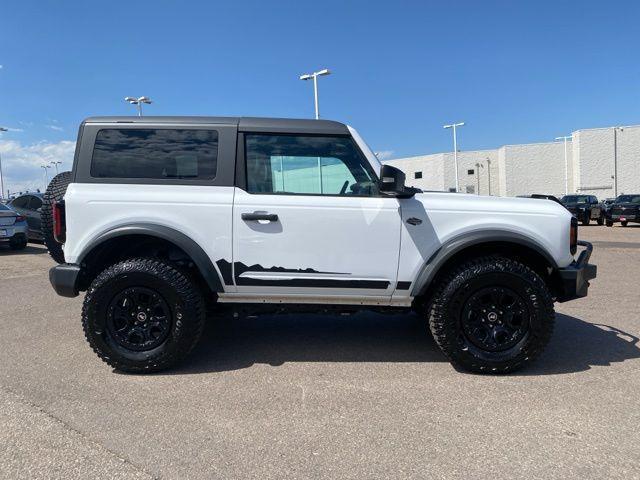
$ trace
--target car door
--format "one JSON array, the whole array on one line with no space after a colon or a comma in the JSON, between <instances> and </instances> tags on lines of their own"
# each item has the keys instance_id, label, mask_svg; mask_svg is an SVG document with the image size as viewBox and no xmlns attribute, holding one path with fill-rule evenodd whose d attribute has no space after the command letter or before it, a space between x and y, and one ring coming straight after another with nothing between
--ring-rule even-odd
<instances>
[{"instance_id":1,"label":"car door","mask_svg":"<svg viewBox=\"0 0 640 480\"><path fill-rule=\"evenodd\" d=\"M388 303L395 287L400 243L401 219L398 199L378 195L376 175L361 151L349 136L294 135L246 133L239 137L245 155L238 155L246 174L244 187L235 189L233 217L233 276L238 296L285 297L282 301L336 301L335 297L354 298L370 297Z\"/></svg>"}]
</instances>

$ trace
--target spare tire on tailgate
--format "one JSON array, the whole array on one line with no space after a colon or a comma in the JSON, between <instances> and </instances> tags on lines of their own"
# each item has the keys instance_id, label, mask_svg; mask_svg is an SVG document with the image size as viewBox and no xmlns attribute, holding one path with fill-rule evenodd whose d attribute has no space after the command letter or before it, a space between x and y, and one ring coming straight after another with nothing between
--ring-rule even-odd
<instances>
[{"instance_id":1,"label":"spare tire on tailgate","mask_svg":"<svg viewBox=\"0 0 640 480\"><path fill-rule=\"evenodd\" d=\"M43 203L41 211L41 219L42 233L45 244L51 257L58 263L65 263L62 245L55 240L53 229L53 204L63 199L69 184L72 180L72 172L67 171L59 174L54 177L49 184L43 198Z\"/></svg>"}]
</instances>

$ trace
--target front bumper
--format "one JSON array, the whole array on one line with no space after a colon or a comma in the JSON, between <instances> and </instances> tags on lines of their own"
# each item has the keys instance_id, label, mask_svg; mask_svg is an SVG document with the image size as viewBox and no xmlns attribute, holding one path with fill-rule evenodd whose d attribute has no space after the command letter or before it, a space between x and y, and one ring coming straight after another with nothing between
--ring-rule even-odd
<instances>
[{"instance_id":1,"label":"front bumper","mask_svg":"<svg viewBox=\"0 0 640 480\"><path fill-rule=\"evenodd\" d=\"M49 274L50 282L58 295L66 297L78 297L79 291L77 286L80 273L80 266L73 264L60 264L50 269Z\"/></svg>"},{"instance_id":2,"label":"front bumper","mask_svg":"<svg viewBox=\"0 0 640 480\"><path fill-rule=\"evenodd\" d=\"M568 266L557 270L560 281L559 290L557 301L562 302L584 297L588 295L589 280L596 278L597 273L597 269L596 265L588 264L593 248L591 243L584 241L578 241L577 244L586 248L580 254L577 260Z\"/></svg>"}]
</instances>

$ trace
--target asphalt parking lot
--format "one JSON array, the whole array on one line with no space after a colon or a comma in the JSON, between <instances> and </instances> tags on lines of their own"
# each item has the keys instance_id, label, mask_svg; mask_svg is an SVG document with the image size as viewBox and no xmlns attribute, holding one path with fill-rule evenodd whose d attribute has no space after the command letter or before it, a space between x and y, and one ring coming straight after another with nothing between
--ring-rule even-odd
<instances>
[{"instance_id":1,"label":"asphalt parking lot","mask_svg":"<svg viewBox=\"0 0 640 480\"><path fill-rule=\"evenodd\" d=\"M212 320L195 354L180 369L152 376L134 376L115 373L95 356L84 340L79 318L82 300L56 297L46 275L53 263L42 246L34 245L19 253L0 246L0 476L4 478L359 478L640 478L640 296L638 273L640 266L640 226L611 228L593 226L580 228L580 237L595 242L592 260L600 270L587 298L557 306L557 328L549 348L535 365L514 375L495 377L458 373L440 356L421 319L414 316L359 315L354 317L290 316Z\"/></svg>"}]
</instances>

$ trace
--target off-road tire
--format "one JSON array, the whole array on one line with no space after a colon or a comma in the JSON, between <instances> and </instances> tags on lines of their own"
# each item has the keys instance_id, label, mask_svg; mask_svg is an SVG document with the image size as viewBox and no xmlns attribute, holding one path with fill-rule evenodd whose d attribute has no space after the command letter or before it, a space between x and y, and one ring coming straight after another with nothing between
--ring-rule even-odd
<instances>
[{"instance_id":1,"label":"off-road tire","mask_svg":"<svg viewBox=\"0 0 640 480\"><path fill-rule=\"evenodd\" d=\"M587 211L583 217L581 222L583 226L588 226L590 223L590 215Z\"/></svg>"},{"instance_id":2,"label":"off-road tire","mask_svg":"<svg viewBox=\"0 0 640 480\"><path fill-rule=\"evenodd\" d=\"M88 290L84 301L82 313L82 322L85 335L94 352L105 362L116 370L133 373L148 373L160 371L172 367L184 359L193 349L200 339L205 323L205 304L201 290L189 276L171 265L154 259L137 258L122 261L107 268L95 278ZM115 300L120 293L130 288L144 288L156 292L166 303L171 314L170 325L166 338L157 346L149 350L138 351L124 347L110 330L108 316Z\"/></svg>"},{"instance_id":3,"label":"off-road tire","mask_svg":"<svg viewBox=\"0 0 640 480\"><path fill-rule=\"evenodd\" d=\"M621 223L622 227L627 227L628 223L627 221L622 221Z\"/></svg>"},{"instance_id":4,"label":"off-road tire","mask_svg":"<svg viewBox=\"0 0 640 480\"><path fill-rule=\"evenodd\" d=\"M43 202L41 212L41 227L44 244L45 244L51 257L60 264L65 262L62 245L55 240L53 233L53 204L58 201L62 200L69 184L72 180L72 172L62 172L55 176L49 184L43 197Z\"/></svg>"},{"instance_id":5,"label":"off-road tire","mask_svg":"<svg viewBox=\"0 0 640 480\"><path fill-rule=\"evenodd\" d=\"M603 225L605 221L604 217L600 216L599 218L598 216L597 223L600 227L601 226Z\"/></svg>"},{"instance_id":6,"label":"off-road tire","mask_svg":"<svg viewBox=\"0 0 640 480\"><path fill-rule=\"evenodd\" d=\"M543 279L529 267L512 259L496 256L490 256L471 260L451 270L441 281L428 310L429 326L436 343L455 367L472 372L498 374L511 372L521 368L536 358L548 344L554 328L555 314L551 295ZM462 325L462 316L467 300L476 292L493 286L510 288L520 296L528 311L528 329L521 340L506 351L493 352L481 349L467 338Z\"/></svg>"}]
</instances>

